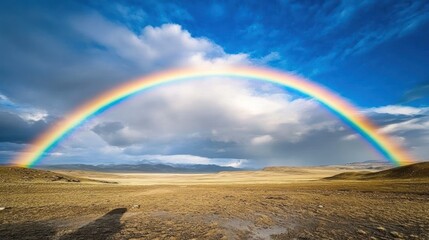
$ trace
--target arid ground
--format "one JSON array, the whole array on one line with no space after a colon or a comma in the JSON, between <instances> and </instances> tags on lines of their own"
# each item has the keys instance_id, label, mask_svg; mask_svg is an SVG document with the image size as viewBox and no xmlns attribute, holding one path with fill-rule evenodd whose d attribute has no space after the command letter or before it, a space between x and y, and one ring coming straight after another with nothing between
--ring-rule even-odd
<instances>
[{"instance_id":1,"label":"arid ground","mask_svg":"<svg viewBox=\"0 0 429 240\"><path fill-rule=\"evenodd\" d=\"M429 178L411 178L356 180L345 179L328 180L324 178L346 171L338 168L285 168L278 171L226 172L215 174L124 174L71 171L53 172L15 168L0 167L0 239L272 239L429 239Z\"/></svg>"}]
</instances>

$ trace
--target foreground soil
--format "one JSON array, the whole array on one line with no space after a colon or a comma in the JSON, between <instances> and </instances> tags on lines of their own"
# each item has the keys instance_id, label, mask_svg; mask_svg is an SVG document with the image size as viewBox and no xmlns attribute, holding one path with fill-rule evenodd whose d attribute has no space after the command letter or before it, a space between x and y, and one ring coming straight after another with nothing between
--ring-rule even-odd
<instances>
[{"instance_id":1,"label":"foreground soil","mask_svg":"<svg viewBox=\"0 0 429 240\"><path fill-rule=\"evenodd\" d=\"M292 182L274 184L267 182L245 184L241 181L237 182L205 184L153 185L134 185L84 182L0 182L0 207L7 207L0 211L0 239L271 239L429 239L429 180L353 181L329 181L325 180Z\"/></svg>"}]
</instances>

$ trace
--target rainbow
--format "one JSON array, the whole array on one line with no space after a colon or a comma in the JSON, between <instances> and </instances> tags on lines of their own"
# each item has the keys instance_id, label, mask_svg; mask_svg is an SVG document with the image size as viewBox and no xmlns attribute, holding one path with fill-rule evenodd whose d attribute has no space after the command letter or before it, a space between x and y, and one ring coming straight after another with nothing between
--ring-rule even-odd
<instances>
[{"instance_id":1,"label":"rainbow","mask_svg":"<svg viewBox=\"0 0 429 240\"><path fill-rule=\"evenodd\" d=\"M33 167L53 148L76 128L90 118L100 113L127 98L144 90L185 79L193 79L205 77L219 77L242 78L269 82L281 85L295 90L316 99L326 107L341 118L345 123L355 130L375 148L383 156L393 164L398 165L405 165L413 162L412 158L407 153L407 152L386 136L379 132L375 126L352 105L335 93L322 86L299 77L278 71L264 68L248 67L229 67L227 68L215 68L207 69L185 68L168 70L153 74L128 82L102 94L85 103L76 109L41 135L26 149L19 154L11 163L15 165L26 167Z\"/></svg>"}]
</instances>

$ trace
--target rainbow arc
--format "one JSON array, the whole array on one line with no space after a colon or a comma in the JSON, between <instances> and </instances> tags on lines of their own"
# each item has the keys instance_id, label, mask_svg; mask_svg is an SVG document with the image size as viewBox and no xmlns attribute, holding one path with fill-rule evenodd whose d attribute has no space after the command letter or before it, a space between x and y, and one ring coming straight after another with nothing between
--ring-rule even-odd
<instances>
[{"instance_id":1,"label":"rainbow arc","mask_svg":"<svg viewBox=\"0 0 429 240\"><path fill-rule=\"evenodd\" d=\"M269 82L277 84L293 89L316 99L348 125L355 130L379 152L383 156L392 163L396 165L406 165L414 162L410 155L402 148L387 136L379 132L374 124L362 114L358 110L358 109L335 93L320 85L297 76L274 70L262 68L250 67L228 67L230 68L204 69L186 68L169 70L145 76L141 78L128 82L102 94L87 102L76 109L41 135L11 162L14 164L26 167L34 167L43 157L47 153L76 128L88 119L99 114L106 109L121 102L129 97L142 91L169 83L187 79L194 79L208 77L218 77L241 78Z\"/></svg>"}]
</instances>

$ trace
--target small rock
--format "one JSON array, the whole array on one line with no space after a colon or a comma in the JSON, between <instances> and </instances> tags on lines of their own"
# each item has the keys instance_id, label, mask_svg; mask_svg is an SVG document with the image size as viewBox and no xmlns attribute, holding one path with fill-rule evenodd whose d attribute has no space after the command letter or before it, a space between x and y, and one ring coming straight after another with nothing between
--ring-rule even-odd
<instances>
[{"instance_id":1,"label":"small rock","mask_svg":"<svg viewBox=\"0 0 429 240\"><path fill-rule=\"evenodd\" d=\"M52 181L59 181L65 178L61 176L56 175L52 177L51 180Z\"/></svg>"},{"instance_id":2,"label":"small rock","mask_svg":"<svg viewBox=\"0 0 429 240\"><path fill-rule=\"evenodd\" d=\"M411 234L410 237L411 238L417 239L420 238L416 235L415 234Z\"/></svg>"},{"instance_id":3,"label":"small rock","mask_svg":"<svg viewBox=\"0 0 429 240\"><path fill-rule=\"evenodd\" d=\"M377 230L384 232L387 230L383 227L381 226L380 226L376 228L378 229Z\"/></svg>"},{"instance_id":4,"label":"small rock","mask_svg":"<svg viewBox=\"0 0 429 240\"><path fill-rule=\"evenodd\" d=\"M134 209L139 209L140 207L141 206L136 204L131 207Z\"/></svg>"},{"instance_id":5,"label":"small rock","mask_svg":"<svg viewBox=\"0 0 429 240\"><path fill-rule=\"evenodd\" d=\"M360 229L358 229L357 233L358 233L362 235L366 235L367 234L364 230Z\"/></svg>"},{"instance_id":6,"label":"small rock","mask_svg":"<svg viewBox=\"0 0 429 240\"><path fill-rule=\"evenodd\" d=\"M377 240L379 239L373 236L369 238L371 239L369 240Z\"/></svg>"},{"instance_id":7,"label":"small rock","mask_svg":"<svg viewBox=\"0 0 429 240\"><path fill-rule=\"evenodd\" d=\"M318 208L323 208L325 206L321 205L318 205Z\"/></svg>"},{"instance_id":8,"label":"small rock","mask_svg":"<svg viewBox=\"0 0 429 240\"><path fill-rule=\"evenodd\" d=\"M390 234L394 237L398 238L402 238L402 234L398 233L400 232L395 231L391 231Z\"/></svg>"},{"instance_id":9,"label":"small rock","mask_svg":"<svg viewBox=\"0 0 429 240\"><path fill-rule=\"evenodd\" d=\"M65 181L70 182L80 182L80 180L76 179L68 179Z\"/></svg>"},{"instance_id":10,"label":"small rock","mask_svg":"<svg viewBox=\"0 0 429 240\"><path fill-rule=\"evenodd\" d=\"M0 211L2 211L6 209L6 207L0 207Z\"/></svg>"}]
</instances>

